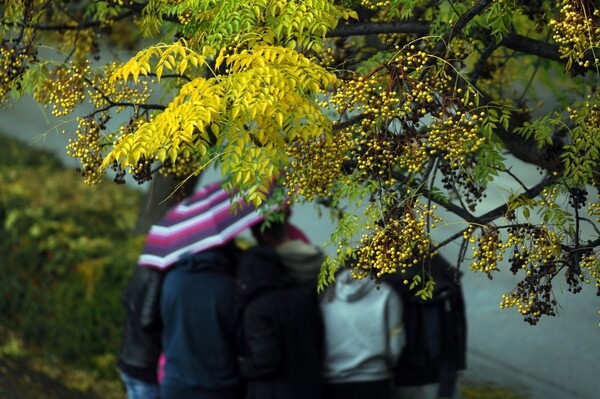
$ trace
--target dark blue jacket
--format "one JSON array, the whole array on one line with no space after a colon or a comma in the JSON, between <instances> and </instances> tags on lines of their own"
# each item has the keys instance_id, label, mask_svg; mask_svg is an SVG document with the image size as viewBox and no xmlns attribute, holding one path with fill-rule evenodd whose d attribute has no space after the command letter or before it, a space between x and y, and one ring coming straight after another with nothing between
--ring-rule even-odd
<instances>
[{"instance_id":1,"label":"dark blue jacket","mask_svg":"<svg viewBox=\"0 0 600 399\"><path fill-rule=\"evenodd\" d=\"M235 299L235 284L232 272L234 259L228 250L214 250L193 255L179 262L167 274L163 282L161 302L161 311L163 322L162 344L166 359L165 372L161 387L161 399L215 399L239 397L241 381L238 371L237 358L235 347L235 333L237 326L237 313Z\"/></svg>"}]
</instances>

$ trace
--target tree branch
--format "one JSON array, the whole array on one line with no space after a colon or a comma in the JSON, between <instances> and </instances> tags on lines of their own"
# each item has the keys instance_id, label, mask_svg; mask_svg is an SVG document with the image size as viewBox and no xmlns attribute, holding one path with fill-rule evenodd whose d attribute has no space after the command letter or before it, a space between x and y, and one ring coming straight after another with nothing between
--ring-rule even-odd
<instances>
[{"instance_id":1,"label":"tree branch","mask_svg":"<svg viewBox=\"0 0 600 399\"><path fill-rule=\"evenodd\" d=\"M440 56L445 52L448 45L456 35L460 33L465 26L484 9L491 4L493 0L480 0L477 4L472 7L466 12L460 16L454 25L448 30L444 36L437 44L433 51L433 54Z\"/></svg>"},{"instance_id":2,"label":"tree branch","mask_svg":"<svg viewBox=\"0 0 600 399\"><path fill-rule=\"evenodd\" d=\"M423 35L428 35L430 28L429 22L411 21L409 22L381 23L361 22L340 25L333 30L328 32L326 36L329 37L343 37L358 36L376 34L407 33Z\"/></svg>"},{"instance_id":3,"label":"tree branch","mask_svg":"<svg viewBox=\"0 0 600 399\"><path fill-rule=\"evenodd\" d=\"M509 203L505 203L493 209L482 215L478 216L472 215L465 210L450 202L436 201L434 198L434 202L451 212L455 214L471 224L477 224L484 225L489 223L505 214L508 211ZM534 186L524 191L521 195L530 198L536 198L544 189L544 188L556 181L556 177L551 174ZM436 249L446 245L463 235L467 228L466 228L448 237L443 241L436 245ZM422 190L423 195L427 197L432 196L426 190Z\"/></svg>"},{"instance_id":4,"label":"tree branch","mask_svg":"<svg viewBox=\"0 0 600 399\"><path fill-rule=\"evenodd\" d=\"M429 23L420 21L407 21L409 22L391 23L381 23L359 22L342 25L327 33L327 37L343 37L381 34L404 33L413 34L423 36L428 34L430 29ZM498 43L498 47L503 47L526 54L533 55L546 59L559 62L564 64L565 60L560 55L558 45L545 42L514 33L509 33ZM447 38L456 35L457 23L441 42L447 42Z\"/></svg>"}]
</instances>

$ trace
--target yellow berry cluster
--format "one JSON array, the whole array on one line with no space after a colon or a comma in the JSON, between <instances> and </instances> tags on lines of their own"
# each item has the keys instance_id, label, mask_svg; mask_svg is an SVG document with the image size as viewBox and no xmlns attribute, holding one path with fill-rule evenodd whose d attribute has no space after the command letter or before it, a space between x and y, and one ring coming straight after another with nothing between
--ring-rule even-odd
<instances>
[{"instance_id":1,"label":"yellow berry cluster","mask_svg":"<svg viewBox=\"0 0 600 399\"><path fill-rule=\"evenodd\" d=\"M81 63L90 58L90 54L98 51L97 33L92 29L67 29L60 37L59 42L57 45L65 54L73 54L74 61L77 63Z\"/></svg>"},{"instance_id":2,"label":"yellow berry cluster","mask_svg":"<svg viewBox=\"0 0 600 399\"><path fill-rule=\"evenodd\" d=\"M527 277L525 280L521 281L513 291L507 294L502 294L502 299L499 305L501 309L517 308L517 312L524 316L524 320L533 325L537 324L542 315L552 316L556 316L558 305L553 295L552 276L548 274L541 273L536 275Z\"/></svg>"},{"instance_id":3,"label":"yellow berry cluster","mask_svg":"<svg viewBox=\"0 0 600 399\"><path fill-rule=\"evenodd\" d=\"M387 45L392 45L400 43L407 43L414 40L414 35L410 34L398 33L384 33L382 34L378 34L378 39L383 43ZM374 17L373 21L376 22Z\"/></svg>"},{"instance_id":4,"label":"yellow berry cluster","mask_svg":"<svg viewBox=\"0 0 600 399\"><path fill-rule=\"evenodd\" d=\"M132 4L132 0L107 0L107 2L109 5L122 7L131 5Z\"/></svg>"},{"instance_id":5,"label":"yellow berry cluster","mask_svg":"<svg viewBox=\"0 0 600 399\"><path fill-rule=\"evenodd\" d=\"M331 106L339 113L361 113L359 128L354 130L357 150L354 154L364 170L371 170L375 164L384 160L382 166L389 168L393 167L392 161L409 172L421 172L430 157L443 156L451 168L465 167L467 157L477 151L485 140L480 133L480 126L485 112L472 112L474 93L470 93L470 101L461 87L456 87L455 82L436 65L432 66L429 54L413 45L397 49L397 53L385 66L365 77L361 76L346 80L343 86L331 99L330 103L322 106ZM367 146L386 149L390 154L369 150ZM433 121L425 127L424 117L431 117ZM369 152L376 156L364 158ZM384 176L386 171L376 170Z\"/></svg>"},{"instance_id":6,"label":"yellow berry cluster","mask_svg":"<svg viewBox=\"0 0 600 399\"><path fill-rule=\"evenodd\" d=\"M542 200L538 202L539 205L547 207L551 209L557 208L561 207L556 203L557 196L559 195L558 187L554 186L550 188L546 186L541 193Z\"/></svg>"},{"instance_id":7,"label":"yellow berry cluster","mask_svg":"<svg viewBox=\"0 0 600 399\"><path fill-rule=\"evenodd\" d=\"M34 93L35 100L47 107L53 105L52 114L56 116L63 116L72 112L85 98L84 89L84 76L90 73L90 66L89 62L82 64L76 64L72 62L67 65L62 64L49 72L43 82L36 89Z\"/></svg>"},{"instance_id":8,"label":"yellow berry cluster","mask_svg":"<svg viewBox=\"0 0 600 399\"><path fill-rule=\"evenodd\" d=\"M524 298L516 292L510 292L512 293L502 295L502 299L500 303L500 309L506 309L516 307L518 312L523 315L531 315L538 318L541 316L541 312L532 310L535 303L534 296L535 298L535 293L531 292Z\"/></svg>"},{"instance_id":9,"label":"yellow berry cluster","mask_svg":"<svg viewBox=\"0 0 600 399\"><path fill-rule=\"evenodd\" d=\"M377 129L380 126L386 126L396 116L406 116L407 112L411 112L410 103L405 102L402 106L402 102L408 100L402 97L402 93L398 92L391 87L388 76L382 76L375 75L367 77L358 76L354 79L345 81L343 86L333 95L329 103L325 102L320 105L327 108L333 107L340 114L357 112L362 114L361 126L365 131Z\"/></svg>"},{"instance_id":10,"label":"yellow berry cluster","mask_svg":"<svg viewBox=\"0 0 600 399\"><path fill-rule=\"evenodd\" d=\"M462 234L467 241L478 244L473 247L473 256L475 260L470 266L470 270L488 273L497 270L497 265L504 257L505 252L511 248L515 249L511 258L511 270L514 274L520 269L525 269L527 275L532 275L535 269L544 265L555 262L560 251L561 237L549 228L532 225L521 225L512 229L508 232L506 240L503 241L497 228L489 227L484 229L479 237L474 236L475 227L471 226Z\"/></svg>"},{"instance_id":11,"label":"yellow berry cluster","mask_svg":"<svg viewBox=\"0 0 600 399\"><path fill-rule=\"evenodd\" d=\"M589 201L587 210L588 214L592 216L596 216L596 221L600 223L600 202L590 202Z\"/></svg>"},{"instance_id":12,"label":"yellow berry cluster","mask_svg":"<svg viewBox=\"0 0 600 399\"><path fill-rule=\"evenodd\" d=\"M198 162L198 158L193 155L196 152L193 147L189 146L189 147L182 149L174 162L169 161L162 165L159 171L162 174L166 176L173 175L181 177L197 176L202 170L201 164ZM155 160L159 160L157 156Z\"/></svg>"},{"instance_id":13,"label":"yellow berry cluster","mask_svg":"<svg viewBox=\"0 0 600 399\"><path fill-rule=\"evenodd\" d=\"M0 46L0 104L4 104L7 95L11 90L15 82L24 72L32 58L27 49L21 49L13 47L8 47Z\"/></svg>"},{"instance_id":14,"label":"yellow berry cluster","mask_svg":"<svg viewBox=\"0 0 600 399\"><path fill-rule=\"evenodd\" d=\"M355 148L351 153L352 158L357 159L357 166L360 171L366 174L373 179L383 181L384 185L393 186L396 182L391 173L394 167L398 162L400 151L397 140L392 137L378 136L374 136L359 136L355 141Z\"/></svg>"},{"instance_id":15,"label":"yellow berry cluster","mask_svg":"<svg viewBox=\"0 0 600 399\"><path fill-rule=\"evenodd\" d=\"M285 185L290 191L302 196L311 201L317 196L326 196L329 190L337 179L343 175L342 165L348 158L348 154L352 147L351 134L344 132L339 132L329 137L321 136L311 140L297 139L287 147L287 155L290 161L290 165L286 173Z\"/></svg>"},{"instance_id":16,"label":"yellow berry cluster","mask_svg":"<svg viewBox=\"0 0 600 399\"><path fill-rule=\"evenodd\" d=\"M343 86L331 98L329 102L324 102L320 105L326 108L334 107L337 112L341 114L348 112L348 113L357 112L368 112L369 109L367 105L369 101L375 94L379 82L376 77L364 78L360 76L356 78L344 81Z\"/></svg>"},{"instance_id":17,"label":"yellow berry cluster","mask_svg":"<svg viewBox=\"0 0 600 399\"><path fill-rule=\"evenodd\" d=\"M560 237L556 232L552 231L545 227L535 227L523 226L518 233L511 234L512 240L515 244L515 257L518 257L521 265L521 269L527 269L526 273L530 276L537 267L541 267L550 263L556 261L561 251L561 242ZM519 248L517 243L521 244ZM529 242L529 245L524 245Z\"/></svg>"},{"instance_id":18,"label":"yellow berry cluster","mask_svg":"<svg viewBox=\"0 0 600 399\"><path fill-rule=\"evenodd\" d=\"M595 284L596 288L600 290L600 261L598 258L598 253L591 251L588 254L582 257L580 264L582 271L586 271L590 276L586 279L586 283L590 283L590 278L595 280Z\"/></svg>"},{"instance_id":19,"label":"yellow berry cluster","mask_svg":"<svg viewBox=\"0 0 600 399\"><path fill-rule=\"evenodd\" d=\"M335 51L334 47L325 47L315 55L310 58L311 62L320 65L324 67L335 67L336 62Z\"/></svg>"},{"instance_id":20,"label":"yellow berry cluster","mask_svg":"<svg viewBox=\"0 0 600 399\"><path fill-rule=\"evenodd\" d=\"M417 259L423 258L427 254L430 244L429 237L425 228L431 219L440 220L433 215L434 210L422 206L417 201L412 209L405 209L402 215L392 216L374 226L371 233L363 235L360 248L357 250L358 260L354 267L356 274L371 275L378 279L382 278L387 274L392 274L397 272L406 273L408 269L418 262Z\"/></svg>"},{"instance_id":21,"label":"yellow berry cluster","mask_svg":"<svg viewBox=\"0 0 600 399\"><path fill-rule=\"evenodd\" d=\"M560 10L557 18L550 21L550 26L553 27L555 32L553 37L559 46L559 52L563 58L568 58L569 62L568 66L574 63L581 67L590 67L590 63L586 53L594 48L600 47L600 8L591 1L575 0L562 0L560 3ZM598 60L595 56L595 63L598 64Z\"/></svg>"},{"instance_id":22,"label":"yellow berry cluster","mask_svg":"<svg viewBox=\"0 0 600 399\"><path fill-rule=\"evenodd\" d=\"M192 20L193 15L193 11L190 9L186 9L186 10L182 12L177 15L178 20L182 25L186 25L190 23Z\"/></svg>"},{"instance_id":23,"label":"yellow berry cluster","mask_svg":"<svg viewBox=\"0 0 600 399\"><path fill-rule=\"evenodd\" d=\"M398 163L399 167L405 169L410 173L416 173L422 170L429 156L426 145L422 144L422 139L416 138L411 141L406 141L402 146L400 155L398 157Z\"/></svg>"},{"instance_id":24,"label":"yellow berry cluster","mask_svg":"<svg viewBox=\"0 0 600 399\"><path fill-rule=\"evenodd\" d=\"M466 164L467 162L466 158L471 154L476 153L485 140L479 133L479 126L477 114L470 116L460 111L452 115L442 115L429 126L427 130L430 155L442 154L444 159L450 164L452 168L457 168Z\"/></svg>"},{"instance_id":25,"label":"yellow berry cluster","mask_svg":"<svg viewBox=\"0 0 600 399\"><path fill-rule=\"evenodd\" d=\"M600 99L595 95L587 95L587 101L583 102L580 106L570 106L566 108L569 114L569 119L577 123L587 131L596 132L600 127L600 109L597 104Z\"/></svg>"},{"instance_id":26,"label":"yellow berry cluster","mask_svg":"<svg viewBox=\"0 0 600 399\"><path fill-rule=\"evenodd\" d=\"M376 10L376 9L390 6L391 2L390 0L380 1L382 0L361 0L361 6L368 8L370 10Z\"/></svg>"},{"instance_id":27,"label":"yellow berry cluster","mask_svg":"<svg viewBox=\"0 0 600 399\"><path fill-rule=\"evenodd\" d=\"M553 295L552 276L548 274L541 273L534 276L528 277L524 280L520 282L514 290L508 294L503 294L500 304L500 309L517 308L517 312L524 316L524 320L533 325L537 324L542 315L552 316L556 316L558 305Z\"/></svg>"},{"instance_id":28,"label":"yellow berry cluster","mask_svg":"<svg viewBox=\"0 0 600 399\"><path fill-rule=\"evenodd\" d=\"M474 261L470 266L470 270L477 272L482 272L491 276L491 273L497 270L497 265L503 258L504 253L508 246L503 242L497 229L493 226L489 226L481 229L483 230L480 236L474 240L478 244L472 248ZM472 241L470 237L468 241Z\"/></svg>"},{"instance_id":29,"label":"yellow berry cluster","mask_svg":"<svg viewBox=\"0 0 600 399\"><path fill-rule=\"evenodd\" d=\"M455 37L450 43L450 49L451 53L452 61L462 60L468 57L469 55L474 54L474 49L476 49L477 44L477 40L461 37Z\"/></svg>"},{"instance_id":30,"label":"yellow berry cluster","mask_svg":"<svg viewBox=\"0 0 600 399\"><path fill-rule=\"evenodd\" d=\"M92 104L97 108L103 108L112 104L124 104L114 109L118 112L122 111L125 107L126 103L133 107L138 104L142 104L146 103L152 94L150 84L154 81L145 79L139 79L135 84L122 80L117 80L116 83L111 83L110 78L115 70L119 69L119 65L115 63L109 63L103 67L102 71L93 75L90 79L91 83L88 87L87 93Z\"/></svg>"},{"instance_id":31,"label":"yellow berry cluster","mask_svg":"<svg viewBox=\"0 0 600 399\"><path fill-rule=\"evenodd\" d=\"M101 136L101 129L97 121L90 116L85 118L78 118L78 126L75 139L69 139L69 143L66 147L68 156L79 159L81 163L80 173L84 178L84 182L90 185L99 183L104 175L100 171L100 167L103 157L101 153L102 147L100 142Z\"/></svg>"}]
</instances>

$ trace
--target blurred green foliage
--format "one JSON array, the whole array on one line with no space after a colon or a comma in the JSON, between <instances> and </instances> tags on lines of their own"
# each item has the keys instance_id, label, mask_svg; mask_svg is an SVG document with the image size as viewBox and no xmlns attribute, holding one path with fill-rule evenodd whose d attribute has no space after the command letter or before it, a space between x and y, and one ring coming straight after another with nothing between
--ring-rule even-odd
<instances>
[{"instance_id":1,"label":"blurred green foliage","mask_svg":"<svg viewBox=\"0 0 600 399\"><path fill-rule=\"evenodd\" d=\"M0 260L2 276L0 280L0 324L16 332L29 344L39 348L42 354L108 375L114 372L123 316L120 301L121 291L134 266L143 244L143 237L133 237L131 233L137 218L141 196L139 190L108 184L98 187L85 186L76 171L63 167L58 159L48 152L38 150L0 134Z\"/></svg>"}]
</instances>

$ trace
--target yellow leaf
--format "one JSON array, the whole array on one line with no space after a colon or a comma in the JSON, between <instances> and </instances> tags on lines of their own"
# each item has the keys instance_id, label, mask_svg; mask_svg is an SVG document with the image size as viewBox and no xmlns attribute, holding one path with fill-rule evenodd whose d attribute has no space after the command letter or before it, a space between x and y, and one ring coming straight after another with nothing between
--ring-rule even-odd
<instances>
[{"instance_id":1,"label":"yellow leaf","mask_svg":"<svg viewBox=\"0 0 600 399\"><path fill-rule=\"evenodd\" d=\"M202 55L205 56L209 56L214 53L215 50L210 46L206 45L207 46L203 46L202 51Z\"/></svg>"},{"instance_id":2,"label":"yellow leaf","mask_svg":"<svg viewBox=\"0 0 600 399\"><path fill-rule=\"evenodd\" d=\"M225 58L225 48L222 48L220 51L218 56L215 61L215 69L219 69L220 66L223 62Z\"/></svg>"},{"instance_id":3,"label":"yellow leaf","mask_svg":"<svg viewBox=\"0 0 600 399\"><path fill-rule=\"evenodd\" d=\"M243 183L245 185L250 181L252 176L251 175L250 171L246 171L244 174Z\"/></svg>"},{"instance_id":4,"label":"yellow leaf","mask_svg":"<svg viewBox=\"0 0 600 399\"><path fill-rule=\"evenodd\" d=\"M233 106L231 110L231 119L236 119L239 114L240 111L240 107L238 106Z\"/></svg>"},{"instance_id":5,"label":"yellow leaf","mask_svg":"<svg viewBox=\"0 0 600 399\"><path fill-rule=\"evenodd\" d=\"M192 140L192 136L195 128L194 123L187 123L184 127L184 135L182 135L182 138L187 142L191 142Z\"/></svg>"},{"instance_id":6,"label":"yellow leaf","mask_svg":"<svg viewBox=\"0 0 600 399\"><path fill-rule=\"evenodd\" d=\"M176 161L178 154L178 152L176 148L171 148L169 151L169 155L171 162L175 163L174 162Z\"/></svg>"},{"instance_id":7,"label":"yellow leaf","mask_svg":"<svg viewBox=\"0 0 600 399\"><path fill-rule=\"evenodd\" d=\"M243 151L243 147L238 145L234 147L234 151L237 156L240 157L242 156Z\"/></svg>"},{"instance_id":8,"label":"yellow leaf","mask_svg":"<svg viewBox=\"0 0 600 399\"><path fill-rule=\"evenodd\" d=\"M130 156L132 159L132 164L134 164L134 165L138 163L141 156L141 152L139 149L130 154Z\"/></svg>"},{"instance_id":9,"label":"yellow leaf","mask_svg":"<svg viewBox=\"0 0 600 399\"><path fill-rule=\"evenodd\" d=\"M188 60L187 59L183 59L179 65L178 71L180 75L184 75L187 68L188 64Z\"/></svg>"},{"instance_id":10,"label":"yellow leaf","mask_svg":"<svg viewBox=\"0 0 600 399\"><path fill-rule=\"evenodd\" d=\"M253 192L248 195L248 201L255 205L256 207L258 201L260 204L257 192Z\"/></svg>"},{"instance_id":11,"label":"yellow leaf","mask_svg":"<svg viewBox=\"0 0 600 399\"><path fill-rule=\"evenodd\" d=\"M201 144L197 146L197 150L199 151L201 156L204 157L207 153L208 152L207 147Z\"/></svg>"},{"instance_id":12,"label":"yellow leaf","mask_svg":"<svg viewBox=\"0 0 600 399\"><path fill-rule=\"evenodd\" d=\"M165 160L167 155L166 156L166 152L164 148L160 148L157 152L156 157L161 163L164 163Z\"/></svg>"},{"instance_id":13,"label":"yellow leaf","mask_svg":"<svg viewBox=\"0 0 600 399\"><path fill-rule=\"evenodd\" d=\"M131 72L133 77L134 82L137 82L138 77L140 70L136 64L134 69L133 67Z\"/></svg>"}]
</instances>

